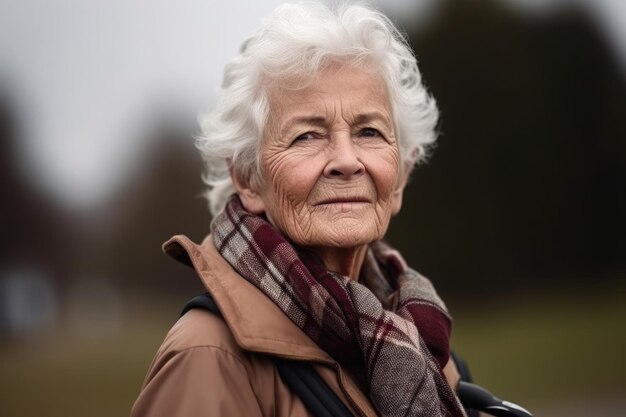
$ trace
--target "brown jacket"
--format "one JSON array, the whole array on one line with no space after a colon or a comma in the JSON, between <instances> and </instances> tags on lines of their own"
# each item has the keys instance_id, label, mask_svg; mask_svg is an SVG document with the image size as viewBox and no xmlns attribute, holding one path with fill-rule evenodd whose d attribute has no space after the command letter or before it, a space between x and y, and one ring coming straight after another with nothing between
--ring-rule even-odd
<instances>
[{"instance_id":1,"label":"brown jacket","mask_svg":"<svg viewBox=\"0 0 626 417\"><path fill-rule=\"evenodd\" d=\"M224 319L202 310L191 310L176 323L166 337L151 365L139 396L132 409L131 417L256 416L294 417L311 416L301 401L283 382L268 355L311 362L326 382L356 416L373 417L376 413L368 399L348 374L307 336L267 297L235 272L216 250L210 237L199 246L184 236L175 236L163 245L165 252L182 262L192 265L220 308Z\"/></svg>"}]
</instances>

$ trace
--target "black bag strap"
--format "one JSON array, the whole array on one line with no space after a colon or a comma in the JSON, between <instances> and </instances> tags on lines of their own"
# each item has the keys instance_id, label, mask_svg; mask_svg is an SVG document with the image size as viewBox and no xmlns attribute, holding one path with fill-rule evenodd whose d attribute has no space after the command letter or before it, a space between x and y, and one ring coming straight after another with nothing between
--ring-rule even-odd
<instances>
[{"instance_id":1,"label":"black bag strap","mask_svg":"<svg viewBox=\"0 0 626 417\"><path fill-rule=\"evenodd\" d=\"M319 375L309 363L299 361L287 360L281 358L273 357L273 360L282 379L289 387L303 402L312 414L318 417L355 417L342 401Z\"/></svg>"},{"instance_id":2,"label":"black bag strap","mask_svg":"<svg viewBox=\"0 0 626 417\"><path fill-rule=\"evenodd\" d=\"M289 360L271 356L281 378L294 394L300 398L310 412L317 417L355 417L341 400L319 375L309 363L300 361ZM195 297L186 304L181 312L181 316L195 308L205 309L222 318L221 312L209 292Z\"/></svg>"},{"instance_id":3,"label":"black bag strap","mask_svg":"<svg viewBox=\"0 0 626 417\"><path fill-rule=\"evenodd\" d=\"M451 357L455 364L459 373L461 382L465 382L472 383L472 377L468 366L466 362L462 359L453 351L450 351ZM480 417L480 412L476 409L469 408L467 404L461 400L466 412L467 417Z\"/></svg>"},{"instance_id":4,"label":"black bag strap","mask_svg":"<svg viewBox=\"0 0 626 417\"><path fill-rule=\"evenodd\" d=\"M196 296L187 302L180 314L180 318L190 310L196 308L200 308L209 311L219 317L223 317L217 305L211 295L207 292Z\"/></svg>"},{"instance_id":5,"label":"black bag strap","mask_svg":"<svg viewBox=\"0 0 626 417\"><path fill-rule=\"evenodd\" d=\"M302 401L310 412L317 417L355 417L340 399L324 381L309 363L305 362L272 357L281 378ZM471 383L471 377L467 364L452 351L452 357L459 371L461 379L457 393L469 417L477 416L479 410L498 417L533 417L531 413L516 404L501 400L481 387ZM195 308L201 308L207 310L220 317L223 316L209 292L195 297L186 304L181 312L181 316Z\"/></svg>"}]
</instances>

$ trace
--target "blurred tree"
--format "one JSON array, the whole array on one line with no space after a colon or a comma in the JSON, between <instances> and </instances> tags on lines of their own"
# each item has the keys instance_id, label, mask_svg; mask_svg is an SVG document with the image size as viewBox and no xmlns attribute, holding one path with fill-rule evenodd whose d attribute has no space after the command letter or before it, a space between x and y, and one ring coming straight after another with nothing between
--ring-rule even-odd
<instances>
[{"instance_id":1,"label":"blurred tree","mask_svg":"<svg viewBox=\"0 0 626 417\"><path fill-rule=\"evenodd\" d=\"M25 179L24 169L20 170L15 147L19 135L9 95L0 94L0 199L0 285L0 315L0 331L21 330L12 327L9 322L17 311L8 311L9 305L4 297L10 297L16 289L15 285L20 285L20 292L33 295L31 309L34 313L42 303L54 303L54 298L64 291L67 277L72 274L72 264L70 254L72 250L72 240L76 237L67 213ZM28 287L28 278L36 278L37 287ZM53 317L39 317L47 320L47 324L56 324ZM46 290L44 294L39 291Z\"/></svg>"},{"instance_id":2,"label":"blurred tree","mask_svg":"<svg viewBox=\"0 0 626 417\"><path fill-rule=\"evenodd\" d=\"M509 290L538 284L560 286L593 277L617 277L626 270L626 149L626 124L622 114L626 106L624 78L606 44L587 16L573 7L541 20L528 20L493 2L448 2L438 21L423 31L408 30L426 82L437 100L442 114L440 139L430 164L417 170L410 185L402 213L392 226L390 236L412 259L413 263L435 279L444 291L462 294Z\"/></svg>"},{"instance_id":3,"label":"blurred tree","mask_svg":"<svg viewBox=\"0 0 626 417\"><path fill-rule=\"evenodd\" d=\"M154 289L162 288L177 289L188 294L202 291L199 281L185 268L163 255L160 250L161 244L175 234L185 234L198 243L209 232L210 216L206 202L200 195L203 190L201 179L201 162L199 154L195 149L189 131L172 124L157 124L151 134L155 134L155 140L151 140L151 147L147 149L144 161L137 161L143 166L110 203L109 208L115 214L112 219L114 233L108 236L104 250L100 253L98 262L103 269L107 269L117 282Z\"/></svg>"}]
</instances>

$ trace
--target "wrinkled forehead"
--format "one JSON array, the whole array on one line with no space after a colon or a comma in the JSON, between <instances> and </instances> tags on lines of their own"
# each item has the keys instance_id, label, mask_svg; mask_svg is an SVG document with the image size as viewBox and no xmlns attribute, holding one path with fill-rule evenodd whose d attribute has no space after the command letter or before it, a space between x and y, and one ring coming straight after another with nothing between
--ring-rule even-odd
<instances>
[{"instance_id":1,"label":"wrinkled forehead","mask_svg":"<svg viewBox=\"0 0 626 417\"><path fill-rule=\"evenodd\" d=\"M382 75L383 71L382 65L370 56L362 57L325 57L318 65L312 66L309 70L290 68L286 68L282 71L263 73L263 84L269 89L277 87L284 89L296 90L304 88L314 82L322 73L333 73L337 74L356 71L361 72L368 72L374 75Z\"/></svg>"},{"instance_id":2,"label":"wrinkled forehead","mask_svg":"<svg viewBox=\"0 0 626 417\"><path fill-rule=\"evenodd\" d=\"M295 110L302 111L302 107L308 108L312 111L338 100L350 98L352 103L358 103L363 106L378 107L392 118L389 94L384 77L376 69L363 65L357 66L337 63L324 67L314 74L299 74L287 76L277 79L268 79L264 86L264 92L269 106L270 118Z\"/></svg>"}]
</instances>

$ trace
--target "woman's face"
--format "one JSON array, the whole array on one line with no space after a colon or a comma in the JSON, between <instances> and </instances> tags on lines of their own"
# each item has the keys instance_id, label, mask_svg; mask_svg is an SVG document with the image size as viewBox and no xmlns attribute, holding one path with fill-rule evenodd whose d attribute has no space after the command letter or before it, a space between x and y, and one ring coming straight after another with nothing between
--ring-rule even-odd
<instances>
[{"instance_id":1,"label":"woman's face","mask_svg":"<svg viewBox=\"0 0 626 417\"><path fill-rule=\"evenodd\" d=\"M392 113L384 80L376 74L358 68L334 66L322 71L307 88L290 91L276 86L269 90L270 112L261 147L261 164L263 179L245 186L237 185L245 208L257 214L265 213L269 221L296 243L303 246L326 248L331 247L352 248L382 238L387 229L392 212L392 195L399 183L399 154L394 130Z\"/></svg>"}]
</instances>

